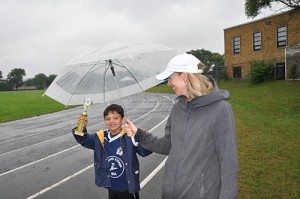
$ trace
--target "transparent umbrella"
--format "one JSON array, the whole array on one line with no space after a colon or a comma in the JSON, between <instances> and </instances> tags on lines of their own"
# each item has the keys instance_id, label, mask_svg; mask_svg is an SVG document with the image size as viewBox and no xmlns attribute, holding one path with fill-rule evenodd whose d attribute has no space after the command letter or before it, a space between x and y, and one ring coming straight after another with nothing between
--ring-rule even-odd
<instances>
[{"instance_id":1,"label":"transparent umbrella","mask_svg":"<svg viewBox=\"0 0 300 199\"><path fill-rule=\"evenodd\" d=\"M81 57L73 59L67 64L45 92L44 94L65 105L75 105L82 104L85 98L89 98L95 103L104 103L140 92L141 92L162 82L155 79L155 75L161 72L165 67L171 58L172 58L177 54L176 50L167 47L156 45L138 45L118 43L113 43L96 50Z\"/></svg>"}]
</instances>

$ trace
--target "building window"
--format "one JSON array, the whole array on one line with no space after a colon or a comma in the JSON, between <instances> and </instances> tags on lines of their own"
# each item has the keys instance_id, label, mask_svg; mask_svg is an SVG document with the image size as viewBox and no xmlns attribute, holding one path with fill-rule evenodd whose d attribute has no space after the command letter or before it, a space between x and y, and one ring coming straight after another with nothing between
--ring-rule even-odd
<instances>
[{"instance_id":1,"label":"building window","mask_svg":"<svg viewBox=\"0 0 300 199\"><path fill-rule=\"evenodd\" d=\"M241 66L236 66L234 67L233 68L233 78L241 78Z\"/></svg>"},{"instance_id":2,"label":"building window","mask_svg":"<svg viewBox=\"0 0 300 199\"><path fill-rule=\"evenodd\" d=\"M253 35L253 51L260 51L261 49L261 32L254 32Z\"/></svg>"},{"instance_id":3,"label":"building window","mask_svg":"<svg viewBox=\"0 0 300 199\"><path fill-rule=\"evenodd\" d=\"M280 26L282 27L278 27L277 30L277 47L286 47L287 45L287 26Z\"/></svg>"},{"instance_id":4,"label":"building window","mask_svg":"<svg viewBox=\"0 0 300 199\"><path fill-rule=\"evenodd\" d=\"M234 37L233 40L233 53L236 54L240 54L240 37L238 36L239 37Z\"/></svg>"}]
</instances>

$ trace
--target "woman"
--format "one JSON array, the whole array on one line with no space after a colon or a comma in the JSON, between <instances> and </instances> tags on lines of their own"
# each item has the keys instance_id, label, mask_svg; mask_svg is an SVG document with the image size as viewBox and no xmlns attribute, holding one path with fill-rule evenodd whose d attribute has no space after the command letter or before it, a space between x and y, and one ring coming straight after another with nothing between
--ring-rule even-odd
<instances>
[{"instance_id":1,"label":"woman","mask_svg":"<svg viewBox=\"0 0 300 199\"><path fill-rule=\"evenodd\" d=\"M200 62L197 58L189 54L182 54L175 57L169 62L165 71L155 77L160 80L168 79L168 85L174 89L178 100L175 104L172 109L165 128L165 133L164 137L159 138L145 132L138 128L129 120L126 126L128 136L134 136L135 140L141 144L144 148L157 153L168 155L168 159L165 166L165 170L162 193L162 198L167 199L187 199L206 198L210 199L219 198L237 198L238 192L237 184L238 166L236 147L235 123L231 105L227 101L229 98L229 93L224 90L219 90L213 78L208 78L198 73L198 66Z\"/></svg>"}]
</instances>

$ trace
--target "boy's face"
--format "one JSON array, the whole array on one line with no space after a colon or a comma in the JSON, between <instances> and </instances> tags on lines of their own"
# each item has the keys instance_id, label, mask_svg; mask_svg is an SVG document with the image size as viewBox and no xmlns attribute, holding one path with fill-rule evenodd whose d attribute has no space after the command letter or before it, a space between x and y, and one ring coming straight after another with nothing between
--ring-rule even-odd
<instances>
[{"instance_id":1,"label":"boy's face","mask_svg":"<svg viewBox=\"0 0 300 199\"><path fill-rule=\"evenodd\" d=\"M123 119L119 113L115 112L109 112L107 116L105 116L104 121L107 127L111 132L114 135L120 132L121 131L121 127L122 125Z\"/></svg>"}]
</instances>

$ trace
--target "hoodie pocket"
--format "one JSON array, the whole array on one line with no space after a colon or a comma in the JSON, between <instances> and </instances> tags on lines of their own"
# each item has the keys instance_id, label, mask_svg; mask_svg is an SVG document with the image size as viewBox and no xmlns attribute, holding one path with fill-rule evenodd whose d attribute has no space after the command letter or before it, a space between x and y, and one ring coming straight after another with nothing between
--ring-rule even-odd
<instances>
[{"instance_id":1,"label":"hoodie pocket","mask_svg":"<svg viewBox=\"0 0 300 199\"><path fill-rule=\"evenodd\" d=\"M199 178L198 189L199 194L200 198L204 198L206 193L206 189L204 181L205 177L205 174L203 173L201 173Z\"/></svg>"},{"instance_id":2,"label":"hoodie pocket","mask_svg":"<svg viewBox=\"0 0 300 199\"><path fill-rule=\"evenodd\" d=\"M104 182L105 180L110 178L110 175L108 167L107 166L109 165L97 164L96 163L94 164L95 170L96 178L101 181Z\"/></svg>"}]
</instances>

